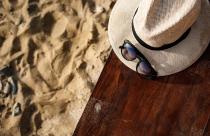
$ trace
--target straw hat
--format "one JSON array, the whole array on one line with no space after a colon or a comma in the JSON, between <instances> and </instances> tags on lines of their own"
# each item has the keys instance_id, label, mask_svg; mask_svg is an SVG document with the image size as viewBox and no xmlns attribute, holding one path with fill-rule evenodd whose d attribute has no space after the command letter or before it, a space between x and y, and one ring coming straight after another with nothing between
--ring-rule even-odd
<instances>
[{"instance_id":1,"label":"straw hat","mask_svg":"<svg viewBox=\"0 0 210 136\"><path fill-rule=\"evenodd\" d=\"M126 39L132 42L135 46L149 61L153 67L158 73L158 76L164 76L176 73L181 71L187 68L193 64L203 53L206 49L210 41L210 4L208 0L131 0L118 0L113 9L110 17L109 24L108 28L109 40L114 51L119 58L125 65L134 70L136 70L137 60L132 61L128 61L123 58L120 51L119 46L121 46Z\"/></svg>"}]
</instances>

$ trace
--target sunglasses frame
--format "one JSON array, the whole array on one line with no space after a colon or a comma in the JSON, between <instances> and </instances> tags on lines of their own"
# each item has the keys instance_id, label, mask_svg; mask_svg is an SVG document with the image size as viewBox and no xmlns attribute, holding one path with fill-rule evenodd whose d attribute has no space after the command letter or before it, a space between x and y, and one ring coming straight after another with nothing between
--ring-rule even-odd
<instances>
[{"instance_id":1,"label":"sunglasses frame","mask_svg":"<svg viewBox=\"0 0 210 136\"><path fill-rule=\"evenodd\" d=\"M123 46L122 44L119 48L121 49L121 54L125 60L126 59L128 61L132 61L136 59L140 60L139 61L136 66L136 72L140 74L145 76L150 79L155 79L157 77L157 73L153 67L152 68L151 64L141 52L128 40L124 40ZM132 59L133 60L128 60L123 54L123 52L122 52L125 47L126 49L125 44L129 44L134 49L136 53L136 58ZM152 74L146 75L139 73L137 69L141 62L144 62L142 61L146 62L151 69L152 70L151 73Z\"/></svg>"}]
</instances>

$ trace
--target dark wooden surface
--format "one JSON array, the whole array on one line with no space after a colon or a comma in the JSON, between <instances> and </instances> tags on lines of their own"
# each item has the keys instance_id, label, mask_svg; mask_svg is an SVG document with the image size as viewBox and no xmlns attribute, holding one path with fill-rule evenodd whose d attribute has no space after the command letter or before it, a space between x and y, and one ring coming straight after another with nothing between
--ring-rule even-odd
<instances>
[{"instance_id":1,"label":"dark wooden surface","mask_svg":"<svg viewBox=\"0 0 210 136\"><path fill-rule=\"evenodd\" d=\"M174 75L159 78L154 81L148 80L141 77L134 72L130 70L120 62L113 52L112 52L89 101L75 131L74 136L210 136L210 49L209 47L200 60L191 67L184 71Z\"/></svg>"}]
</instances>

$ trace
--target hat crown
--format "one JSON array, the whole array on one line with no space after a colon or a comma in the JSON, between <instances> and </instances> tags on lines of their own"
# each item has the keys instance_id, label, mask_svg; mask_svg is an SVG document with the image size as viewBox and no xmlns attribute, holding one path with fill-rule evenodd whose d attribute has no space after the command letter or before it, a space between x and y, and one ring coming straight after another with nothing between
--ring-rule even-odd
<instances>
[{"instance_id":1,"label":"hat crown","mask_svg":"<svg viewBox=\"0 0 210 136\"><path fill-rule=\"evenodd\" d=\"M200 12L201 5L201 1L199 0L141 0L139 4L138 11L136 14L134 18L134 26L136 31L138 35L142 40L148 44L153 47L160 47L166 44L168 44L172 43L181 37L183 33L185 33L192 25L196 20Z\"/></svg>"}]
</instances>

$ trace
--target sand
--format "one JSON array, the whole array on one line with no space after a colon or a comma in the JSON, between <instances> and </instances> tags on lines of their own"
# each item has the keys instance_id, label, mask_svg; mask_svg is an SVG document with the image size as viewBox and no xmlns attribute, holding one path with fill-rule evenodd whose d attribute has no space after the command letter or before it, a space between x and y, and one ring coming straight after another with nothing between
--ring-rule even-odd
<instances>
[{"instance_id":1,"label":"sand","mask_svg":"<svg viewBox=\"0 0 210 136\"><path fill-rule=\"evenodd\" d=\"M107 33L107 26L110 12L115 0L2 0L0 3L0 69L2 69L0 73L0 136L26 136L30 135L39 136L70 136L72 135L79 120L103 68L110 52L111 48L109 44Z\"/></svg>"}]
</instances>

